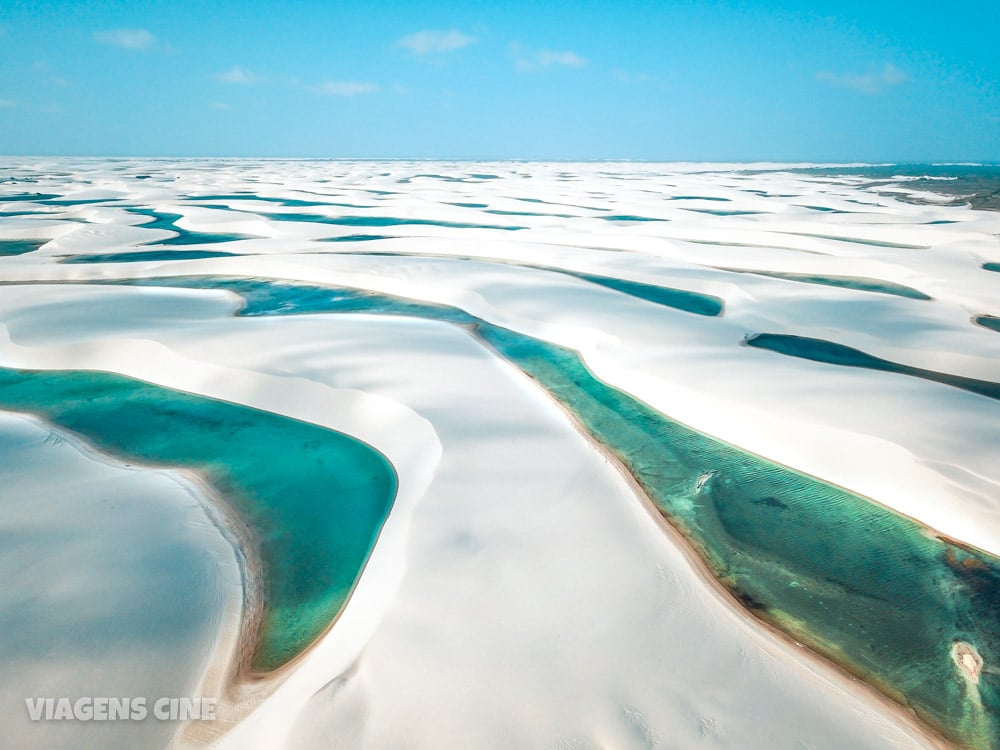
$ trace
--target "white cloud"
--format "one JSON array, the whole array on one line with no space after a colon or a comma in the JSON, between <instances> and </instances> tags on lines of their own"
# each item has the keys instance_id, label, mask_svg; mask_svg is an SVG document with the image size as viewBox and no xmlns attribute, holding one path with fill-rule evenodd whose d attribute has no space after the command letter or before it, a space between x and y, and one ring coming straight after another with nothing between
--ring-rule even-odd
<instances>
[{"instance_id":1,"label":"white cloud","mask_svg":"<svg viewBox=\"0 0 1000 750\"><path fill-rule=\"evenodd\" d=\"M148 50L156 45L157 40L150 32L144 29L134 29L122 28L97 32L93 35L95 40L101 43L133 50Z\"/></svg>"},{"instance_id":2,"label":"white cloud","mask_svg":"<svg viewBox=\"0 0 1000 750\"><path fill-rule=\"evenodd\" d=\"M538 53L538 63L543 67L547 67L551 65L556 65L572 67L584 67L587 61L572 51L557 52L548 50L543 50Z\"/></svg>"},{"instance_id":3,"label":"white cloud","mask_svg":"<svg viewBox=\"0 0 1000 750\"><path fill-rule=\"evenodd\" d=\"M238 66L235 66L229 70L216 75L217 80L228 83L243 84L250 84L260 82L261 78L250 71Z\"/></svg>"},{"instance_id":4,"label":"white cloud","mask_svg":"<svg viewBox=\"0 0 1000 750\"><path fill-rule=\"evenodd\" d=\"M417 55L440 54L460 49L475 43L476 39L457 30L423 30L403 37L396 42L397 46L404 48Z\"/></svg>"},{"instance_id":5,"label":"white cloud","mask_svg":"<svg viewBox=\"0 0 1000 750\"><path fill-rule=\"evenodd\" d=\"M323 95L344 96L352 96L375 92L380 88L377 84L369 82L345 81L328 81L316 86L310 88L315 93Z\"/></svg>"},{"instance_id":6,"label":"white cloud","mask_svg":"<svg viewBox=\"0 0 1000 750\"><path fill-rule=\"evenodd\" d=\"M548 50L532 51L515 42L511 44L510 49L515 61L516 69L522 72L534 71L555 66L579 68L587 65L587 60L576 53L571 51L558 51Z\"/></svg>"},{"instance_id":7,"label":"white cloud","mask_svg":"<svg viewBox=\"0 0 1000 750\"><path fill-rule=\"evenodd\" d=\"M656 77L645 72L632 73L622 69L614 69L612 72L616 79L625 84L641 83L650 83L656 80Z\"/></svg>"},{"instance_id":8,"label":"white cloud","mask_svg":"<svg viewBox=\"0 0 1000 750\"><path fill-rule=\"evenodd\" d=\"M827 71L821 71L816 74L817 80L830 85L870 95L878 94L889 88L897 86L907 81L909 77L905 72L891 64L886 64L881 70L860 74L838 74Z\"/></svg>"},{"instance_id":9,"label":"white cloud","mask_svg":"<svg viewBox=\"0 0 1000 750\"><path fill-rule=\"evenodd\" d=\"M70 86L70 81L64 77L56 75L43 75L40 80L49 85L65 88ZM47 61L43 60L36 60L32 65L32 69L43 74L47 74L51 72L51 68Z\"/></svg>"}]
</instances>

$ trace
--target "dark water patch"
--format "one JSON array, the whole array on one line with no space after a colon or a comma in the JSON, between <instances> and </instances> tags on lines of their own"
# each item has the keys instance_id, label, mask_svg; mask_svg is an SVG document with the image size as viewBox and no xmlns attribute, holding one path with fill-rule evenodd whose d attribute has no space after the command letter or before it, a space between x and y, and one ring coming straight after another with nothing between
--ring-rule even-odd
<instances>
[{"instance_id":1,"label":"dark water patch","mask_svg":"<svg viewBox=\"0 0 1000 750\"><path fill-rule=\"evenodd\" d=\"M1000 662L1000 560L928 533L921 526L857 495L719 441L675 421L595 377L576 352L487 323L454 308L367 292L254 279L199 278L149 280L145 283L228 289L247 299L242 315L364 311L390 315L407 315L465 325L557 399L595 439L614 453L668 520L680 531L720 581L752 614L782 630L914 710L925 721L959 743L980 748L1000 748L1000 675L988 668L976 686L966 682L953 662L949 651L956 640L973 644L989 666Z\"/></svg>"},{"instance_id":2,"label":"dark water patch","mask_svg":"<svg viewBox=\"0 0 1000 750\"><path fill-rule=\"evenodd\" d=\"M446 202L446 205L450 205L459 207L477 209L483 209L488 208L489 204L477 203L466 203L460 202L450 203Z\"/></svg>"},{"instance_id":3,"label":"dark water patch","mask_svg":"<svg viewBox=\"0 0 1000 750\"><path fill-rule=\"evenodd\" d=\"M396 182L400 184L407 184L411 183L413 179L423 178L426 179L433 179L451 183L466 183L471 181L463 178L445 175L433 174L419 174L409 177L399 178Z\"/></svg>"},{"instance_id":4,"label":"dark water patch","mask_svg":"<svg viewBox=\"0 0 1000 750\"><path fill-rule=\"evenodd\" d=\"M989 315L982 315L974 318L974 322L978 325L995 331L1000 332L1000 317Z\"/></svg>"},{"instance_id":5,"label":"dark water patch","mask_svg":"<svg viewBox=\"0 0 1000 750\"><path fill-rule=\"evenodd\" d=\"M235 201L239 200L268 202L287 207L317 207L331 205L349 205L318 201L261 196L251 193L236 193L234 194L202 195L190 195L183 198L187 201L201 200L224 201Z\"/></svg>"},{"instance_id":6,"label":"dark water patch","mask_svg":"<svg viewBox=\"0 0 1000 750\"><path fill-rule=\"evenodd\" d=\"M228 252L201 250L174 250L129 251L116 253L96 254L81 254L66 257L59 262L66 264L83 264L129 262L160 261L186 260L221 257L233 257L238 254Z\"/></svg>"},{"instance_id":7,"label":"dark water patch","mask_svg":"<svg viewBox=\"0 0 1000 750\"><path fill-rule=\"evenodd\" d=\"M673 196L669 197L669 200L679 201L700 200L723 202L731 202L730 198L714 196L679 195L681 196ZM760 192L758 191L746 191L749 192Z\"/></svg>"},{"instance_id":8,"label":"dark water patch","mask_svg":"<svg viewBox=\"0 0 1000 750\"><path fill-rule=\"evenodd\" d=\"M769 212L750 210L734 210L712 209L684 208L683 210L717 216L736 216L757 215Z\"/></svg>"},{"instance_id":9,"label":"dark water patch","mask_svg":"<svg viewBox=\"0 0 1000 750\"><path fill-rule=\"evenodd\" d=\"M1000 263L994 262L989 262L984 264L983 264L982 268L987 271L1000 272Z\"/></svg>"},{"instance_id":10,"label":"dark water patch","mask_svg":"<svg viewBox=\"0 0 1000 750\"><path fill-rule=\"evenodd\" d=\"M30 202L40 202L61 197L57 194L33 193L22 193L20 194L0 196L0 204L7 202L17 202L21 201Z\"/></svg>"},{"instance_id":11,"label":"dark water patch","mask_svg":"<svg viewBox=\"0 0 1000 750\"><path fill-rule=\"evenodd\" d=\"M62 206L67 206L87 205L112 202L122 200L122 197L107 197L109 198L89 199L56 199L39 201L41 205Z\"/></svg>"},{"instance_id":12,"label":"dark water patch","mask_svg":"<svg viewBox=\"0 0 1000 750\"><path fill-rule=\"evenodd\" d=\"M937 220L935 221L926 222L927 225L941 225L958 223L957 221L951 220Z\"/></svg>"},{"instance_id":13,"label":"dark water patch","mask_svg":"<svg viewBox=\"0 0 1000 750\"><path fill-rule=\"evenodd\" d=\"M152 218L152 221L141 224L141 228L166 230L176 233L177 236L154 242L154 244L168 246L198 244L220 243L255 238L251 235L228 233L210 233L193 231L185 229L176 225L176 221L182 218L182 214L165 213L146 208L126 208L129 213Z\"/></svg>"},{"instance_id":14,"label":"dark water patch","mask_svg":"<svg viewBox=\"0 0 1000 750\"><path fill-rule=\"evenodd\" d=\"M743 192L754 194L762 197L773 198L780 198L782 199L803 197L799 194L782 194L770 193L769 191L756 189L742 189Z\"/></svg>"},{"instance_id":15,"label":"dark water patch","mask_svg":"<svg viewBox=\"0 0 1000 750\"><path fill-rule=\"evenodd\" d=\"M352 234L354 235L350 235L327 238L323 238L316 241L325 242L332 242L336 243L343 242L356 242L373 241L387 239L393 239L393 236L386 235Z\"/></svg>"},{"instance_id":16,"label":"dark water patch","mask_svg":"<svg viewBox=\"0 0 1000 750\"><path fill-rule=\"evenodd\" d=\"M675 238L688 243L702 245L725 247L757 248L762 249L787 251L825 256L831 255L824 252L799 248L776 245L769 245L740 242L736 242L682 238Z\"/></svg>"},{"instance_id":17,"label":"dark water patch","mask_svg":"<svg viewBox=\"0 0 1000 750\"><path fill-rule=\"evenodd\" d=\"M494 180L501 178L497 175L493 174L479 173L470 173L470 177L480 180Z\"/></svg>"},{"instance_id":18,"label":"dark water patch","mask_svg":"<svg viewBox=\"0 0 1000 750\"><path fill-rule=\"evenodd\" d=\"M36 250L50 240L32 240L18 239L16 240L0 240L0 257L22 255Z\"/></svg>"},{"instance_id":19,"label":"dark water patch","mask_svg":"<svg viewBox=\"0 0 1000 750\"><path fill-rule=\"evenodd\" d=\"M747 337L745 341L747 345L799 358L835 365L854 367L905 375L943 384L994 399L1000 399L1000 383L918 368L882 359L853 348L825 340L792 335L761 333Z\"/></svg>"},{"instance_id":20,"label":"dark water patch","mask_svg":"<svg viewBox=\"0 0 1000 750\"><path fill-rule=\"evenodd\" d=\"M657 304L704 316L720 316L724 309L724 303L722 299L711 295L685 290L597 275L546 267L545 269L567 275Z\"/></svg>"},{"instance_id":21,"label":"dark water patch","mask_svg":"<svg viewBox=\"0 0 1000 750\"><path fill-rule=\"evenodd\" d=\"M845 202L853 203L853 204L871 207L887 208L887 205L875 202L868 202L854 199L850 199L844 198Z\"/></svg>"},{"instance_id":22,"label":"dark water patch","mask_svg":"<svg viewBox=\"0 0 1000 750\"><path fill-rule=\"evenodd\" d=\"M457 308L418 301L392 297L367 290L251 278L212 276L180 276L129 280L128 285L210 289L221 289L233 292L244 298L246 305L239 311L241 316L253 317L262 315L349 312L379 313L389 315L416 317L464 325L476 324L480 320ZM387 307L386 300L390 300L394 303Z\"/></svg>"},{"instance_id":23,"label":"dark water patch","mask_svg":"<svg viewBox=\"0 0 1000 750\"><path fill-rule=\"evenodd\" d=\"M463 178L448 175L432 174L418 174L410 178L403 178L397 182L408 182L412 179L420 178L433 179L451 183L463 183L469 181Z\"/></svg>"},{"instance_id":24,"label":"dark water patch","mask_svg":"<svg viewBox=\"0 0 1000 750\"><path fill-rule=\"evenodd\" d=\"M833 214L847 214L852 212L825 206L809 205L800 205L800 207L815 211Z\"/></svg>"},{"instance_id":25,"label":"dark water patch","mask_svg":"<svg viewBox=\"0 0 1000 750\"><path fill-rule=\"evenodd\" d=\"M767 505L773 508L778 508L784 510L788 510L790 506L774 497L768 496L769 497L759 498L752 501L756 504L762 504Z\"/></svg>"},{"instance_id":26,"label":"dark water patch","mask_svg":"<svg viewBox=\"0 0 1000 750\"><path fill-rule=\"evenodd\" d=\"M920 250L930 248L926 245L915 245L911 244L842 236L813 233L795 232L783 232L786 234L797 236L808 237L862 245L888 248L899 249L911 249Z\"/></svg>"},{"instance_id":27,"label":"dark water patch","mask_svg":"<svg viewBox=\"0 0 1000 750\"><path fill-rule=\"evenodd\" d=\"M606 212L612 210L606 207L564 203L550 201L534 198L512 198L515 200L537 204L572 207L587 210Z\"/></svg>"},{"instance_id":28,"label":"dark water patch","mask_svg":"<svg viewBox=\"0 0 1000 750\"><path fill-rule=\"evenodd\" d=\"M120 375L85 371L34 371L0 368L0 407L35 414L126 461L193 470L219 492L255 535L261 560L264 610L250 665L256 671L271 671L293 658L319 637L342 609L366 561L396 494L396 474L386 458L369 446L346 435L275 414L154 385Z\"/></svg>"},{"instance_id":29,"label":"dark water patch","mask_svg":"<svg viewBox=\"0 0 1000 750\"><path fill-rule=\"evenodd\" d=\"M724 309L724 300L715 296L692 291L574 271L558 267L507 260L472 256L384 251L367 251L350 254L369 257L420 257L503 265L555 273L571 277L659 305L704 316L720 316Z\"/></svg>"},{"instance_id":30,"label":"dark water patch","mask_svg":"<svg viewBox=\"0 0 1000 750\"><path fill-rule=\"evenodd\" d=\"M608 215L606 216L596 217L607 221L626 222L665 222L669 221L668 219L630 215Z\"/></svg>"},{"instance_id":31,"label":"dark water patch","mask_svg":"<svg viewBox=\"0 0 1000 750\"><path fill-rule=\"evenodd\" d=\"M492 209L487 209L484 213L507 216L526 216L541 217L564 218L578 218L574 215L555 213L529 212Z\"/></svg>"},{"instance_id":32,"label":"dark water patch","mask_svg":"<svg viewBox=\"0 0 1000 750\"><path fill-rule=\"evenodd\" d=\"M798 282L850 289L861 291L880 293L921 300L931 300L931 297L916 289L907 286L872 278L808 274L719 267L719 270L749 274Z\"/></svg>"},{"instance_id":33,"label":"dark water patch","mask_svg":"<svg viewBox=\"0 0 1000 750\"><path fill-rule=\"evenodd\" d=\"M316 202L308 201L291 200L283 202L286 207L312 207L331 206L341 208L341 207L361 209L369 209L377 207L372 204L360 204L340 202Z\"/></svg>"},{"instance_id":34,"label":"dark water patch","mask_svg":"<svg viewBox=\"0 0 1000 750\"><path fill-rule=\"evenodd\" d=\"M444 221L425 219L388 217L380 216L342 216L332 217L324 215L293 213L263 213L259 215L279 221L289 221L324 224L339 226L378 227L417 225L435 226L449 228L474 229L492 229L512 231L520 230L526 228L521 226L502 226Z\"/></svg>"}]
</instances>

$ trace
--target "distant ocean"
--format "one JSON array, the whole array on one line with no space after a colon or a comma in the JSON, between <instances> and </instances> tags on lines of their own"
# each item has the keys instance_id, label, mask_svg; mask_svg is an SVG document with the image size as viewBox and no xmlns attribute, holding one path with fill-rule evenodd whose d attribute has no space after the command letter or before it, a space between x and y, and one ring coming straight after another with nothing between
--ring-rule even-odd
<instances>
[{"instance_id":1,"label":"distant ocean","mask_svg":"<svg viewBox=\"0 0 1000 750\"><path fill-rule=\"evenodd\" d=\"M794 168L787 171L818 176L853 176L869 178L870 182L865 187L877 189L882 186L904 186L910 189L935 193L949 197L948 201L934 203L942 205L959 205L968 204L975 209L1000 210L1000 164L958 163L943 163L921 164L917 163L869 166ZM894 197L905 202L924 203L918 196L893 193Z\"/></svg>"}]
</instances>

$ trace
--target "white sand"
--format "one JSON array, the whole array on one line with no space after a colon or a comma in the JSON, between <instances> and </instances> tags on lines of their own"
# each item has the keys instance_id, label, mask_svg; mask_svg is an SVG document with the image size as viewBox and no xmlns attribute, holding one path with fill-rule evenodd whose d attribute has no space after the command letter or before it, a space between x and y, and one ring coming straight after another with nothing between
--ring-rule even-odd
<instances>
[{"instance_id":1,"label":"white sand","mask_svg":"<svg viewBox=\"0 0 1000 750\"><path fill-rule=\"evenodd\" d=\"M401 475L400 497L351 602L334 628L269 697L222 741L224 747L557 747L916 747L928 742L865 689L746 619L706 584L620 476L532 383L452 326L355 315L232 319L236 301L220 292L29 285L0 288L0 365L101 368L302 418L359 436L387 454ZM182 215L185 229L262 234L262 238L209 246L250 257L101 265L54 265L56 255L130 249L136 233L157 239L120 208L85 206L0 222L0 238L57 236L38 253L0 259L0 281L77 280L187 274L258 275L350 285L459 306L485 319L581 350L596 373L687 424L875 499L954 537L1000 553L998 402L913 378L813 363L739 346L744 334L761 331L825 337L895 361L985 379L1000 380L1000 335L971 325L972 314L1000 313L1000 276L978 267L1000 259L1000 217L960 208L910 205L866 192L852 180L830 183L795 175L747 176L650 165L459 165L466 172L494 172L504 179L455 184L404 175L456 172L456 165L268 162L200 172L198 162L134 167L179 179L133 183L105 173L100 161L70 165L90 189L128 191L129 201ZM667 309L549 271L455 260L343 255L382 250L491 258L542 264L712 293L726 299L726 316L709 319ZM916 287L936 298L929 302L718 271L713 266L874 277ZM428 226L350 227L259 219L238 211L411 217L531 228L517 232ZM273 196L371 206L305 208L226 200L218 212L184 206L182 193L231 193L242 188ZM442 203L477 202L498 210L571 214L573 218L492 214ZM392 235L381 242L325 243L315 239L354 234ZM595 206L614 214L659 217L667 222L607 222ZM73 215L106 222L62 231ZM764 211L753 215L716 216L691 209ZM726 197L730 201L664 200L664 195ZM864 213L829 214L802 207L811 204ZM746 188L799 198L761 197ZM562 181L559 172L581 174L581 181Z\"/></svg>"},{"instance_id":2,"label":"white sand","mask_svg":"<svg viewBox=\"0 0 1000 750\"><path fill-rule=\"evenodd\" d=\"M177 726L168 722L31 722L24 698L110 696L147 699L150 712L157 697L200 695L205 663L214 649L225 652L239 619L243 593L233 553L206 516L190 483L176 472L130 467L89 450L81 452L74 441L26 416L0 413L0 500L4 506L0 524L0 575L5 583L0 591L0 675L0 731L5 747L46 750L87 747L117 748L154 747L166 745Z\"/></svg>"}]
</instances>

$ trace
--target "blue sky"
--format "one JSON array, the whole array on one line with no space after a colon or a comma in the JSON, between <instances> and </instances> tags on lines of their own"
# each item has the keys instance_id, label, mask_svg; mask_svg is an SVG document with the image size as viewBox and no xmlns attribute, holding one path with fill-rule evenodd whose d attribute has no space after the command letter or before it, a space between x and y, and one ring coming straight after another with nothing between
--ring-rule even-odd
<instances>
[{"instance_id":1,"label":"blue sky","mask_svg":"<svg viewBox=\"0 0 1000 750\"><path fill-rule=\"evenodd\" d=\"M511 2L498 4L443 2L213 2L0 0L0 154L21 154L582 159L883 161L1000 160L1000 3L971 0L951 4L892 0L853 2Z\"/></svg>"}]
</instances>

